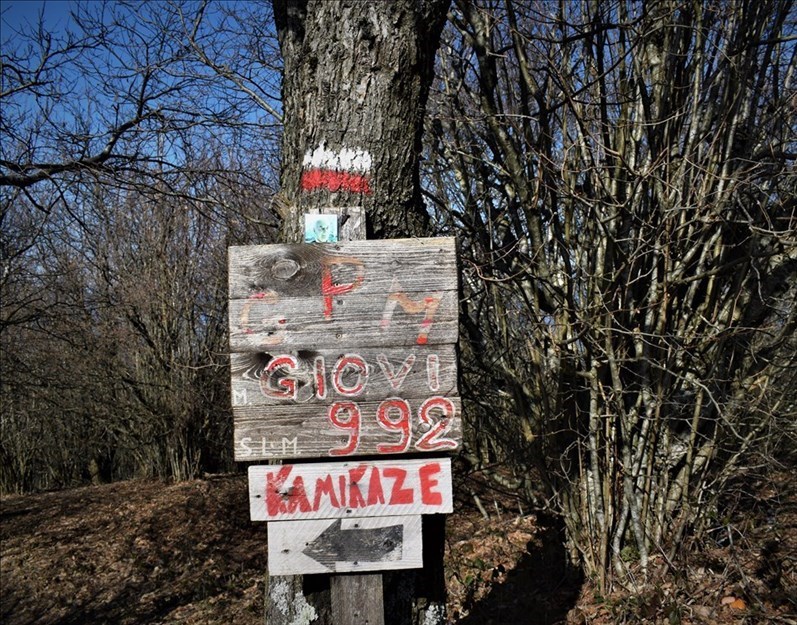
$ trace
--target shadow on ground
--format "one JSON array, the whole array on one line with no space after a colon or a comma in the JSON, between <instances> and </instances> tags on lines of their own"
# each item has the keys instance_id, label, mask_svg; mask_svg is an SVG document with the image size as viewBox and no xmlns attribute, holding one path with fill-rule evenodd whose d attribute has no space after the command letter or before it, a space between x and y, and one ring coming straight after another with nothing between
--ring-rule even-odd
<instances>
[{"instance_id":1,"label":"shadow on ground","mask_svg":"<svg viewBox=\"0 0 797 625\"><path fill-rule=\"evenodd\" d=\"M566 622L567 613L576 605L582 582L581 574L570 566L564 547L563 529L552 519L544 519L541 524L543 528L527 545L526 551L511 570L505 571L501 565L492 569L491 574L493 581L487 594L478 600L470 600L463 606L468 614L456 622L460 625L511 625L515 624L534 625L552 625Z\"/></svg>"}]
</instances>

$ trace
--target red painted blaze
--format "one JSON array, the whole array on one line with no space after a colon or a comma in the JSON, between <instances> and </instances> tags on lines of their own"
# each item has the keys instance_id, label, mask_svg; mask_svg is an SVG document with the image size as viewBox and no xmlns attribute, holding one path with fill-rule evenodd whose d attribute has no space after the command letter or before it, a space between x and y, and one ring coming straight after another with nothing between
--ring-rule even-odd
<instances>
[{"instance_id":1,"label":"red painted blaze","mask_svg":"<svg viewBox=\"0 0 797 625\"><path fill-rule=\"evenodd\" d=\"M331 192L338 192L342 191L361 194L371 194L370 180L369 176L341 171L324 169L314 169L305 170L302 174L301 181L301 187L303 191L327 190Z\"/></svg>"}]
</instances>

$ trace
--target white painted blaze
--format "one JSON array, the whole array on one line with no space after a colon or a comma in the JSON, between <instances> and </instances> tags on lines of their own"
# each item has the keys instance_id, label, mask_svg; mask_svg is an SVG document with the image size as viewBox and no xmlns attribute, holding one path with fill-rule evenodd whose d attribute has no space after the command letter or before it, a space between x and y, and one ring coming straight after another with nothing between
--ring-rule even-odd
<instances>
[{"instance_id":1,"label":"white painted blaze","mask_svg":"<svg viewBox=\"0 0 797 625\"><path fill-rule=\"evenodd\" d=\"M372 166L372 159L370 153L362 149L352 149L344 147L338 151L328 150L323 142L313 150L309 150L304 154L303 163L304 169L319 169L350 172L364 174L370 173Z\"/></svg>"}]
</instances>

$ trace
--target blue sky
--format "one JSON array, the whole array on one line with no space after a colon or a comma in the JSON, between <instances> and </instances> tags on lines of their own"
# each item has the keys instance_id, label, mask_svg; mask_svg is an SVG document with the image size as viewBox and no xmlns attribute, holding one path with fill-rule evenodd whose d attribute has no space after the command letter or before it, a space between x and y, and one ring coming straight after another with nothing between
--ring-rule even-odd
<instances>
[{"instance_id":1,"label":"blue sky","mask_svg":"<svg viewBox=\"0 0 797 625\"><path fill-rule=\"evenodd\" d=\"M0 0L0 7L2 35L3 41L10 36L9 27L12 31L26 24L32 26L37 25L40 13L44 12L45 23L49 30L61 30L68 24L71 0Z\"/></svg>"},{"instance_id":2,"label":"blue sky","mask_svg":"<svg viewBox=\"0 0 797 625\"><path fill-rule=\"evenodd\" d=\"M160 158L167 156L177 161L184 157L182 149L198 152L212 139L229 148L244 140L253 145L272 141L272 132L264 133L264 127L273 129L278 123L271 114L230 81L223 82L209 68L194 58L180 58L178 36L162 39L155 18L161 17L163 4L156 1L138 4L103 3L98 0L0 0L0 54L26 76L36 74L37 83L25 83L12 72L3 72L3 140L0 144L1 158L60 162L68 145L72 154L96 153L105 148L112 129L137 115L139 91L147 84L146 110L162 109L167 113L160 117L153 115L148 123L125 135L132 151L149 149ZM278 61L273 67L252 62L246 55L248 34L244 8L254 5L219 2L211 3L200 34L221 62L234 64L239 60L251 88L275 110L280 111ZM67 33L72 30L79 40L84 32L71 22L70 11L88 10L90 19L114 19L102 41L91 40L87 47L70 48ZM41 67L46 40L38 35L39 21L43 15L45 32L53 35L53 54L47 55ZM240 21L231 16L227 23L231 30L215 30L225 16L221 8L240 6ZM179 35L181 24L174 19L166 25ZM199 6L193 1L181 4L189 13ZM156 68L144 84L142 68ZM167 133L166 128L182 128L185 133ZM154 59L165 59L164 64L146 65ZM276 38L264 41L276 50ZM221 118L231 120L229 127L219 122ZM156 145L147 143L150 138L162 141ZM233 136L233 127L240 130L242 134ZM168 124L157 126L168 116ZM59 55L60 48L70 51Z\"/></svg>"}]
</instances>

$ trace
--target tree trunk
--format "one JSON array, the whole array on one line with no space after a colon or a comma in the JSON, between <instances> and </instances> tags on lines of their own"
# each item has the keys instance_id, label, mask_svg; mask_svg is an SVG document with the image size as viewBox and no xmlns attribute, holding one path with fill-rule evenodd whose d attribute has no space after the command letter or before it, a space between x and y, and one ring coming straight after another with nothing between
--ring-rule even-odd
<instances>
[{"instance_id":1,"label":"tree trunk","mask_svg":"<svg viewBox=\"0 0 797 625\"><path fill-rule=\"evenodd\" d=\"M355 0L274 0L274 15L284 62L283 93L284 130L282 150L281 187L277 203L283 219L283 239L289 243L303 240L303 214L311 212L341 213L341 228L357 213L365 213L367 238L426 235L429 220L420 196L419 171L423 115L434 68L434 58L450 0L398 0L372 3ZM393 573L385 578L386 623L444 623L445 592L442 571L442 523L424 523L425 570ZM329 577L320 576L270 578L265 616L269 625L332 622L329 594ZM359 208L349 214L347 207Z\"/></svg>"},{"instance_id":2,"label":"tree trunk","mask_svg":"<svg viewBox=\"0 0 797 625\"><path fill-rule=\"evenodd\" d=\"M302 215L309 209L330 206L362 206L367 214L367 238L424 235L428 219L420 197L418 158L421 150L422 122L429 86L433 75L434 59L449 0L397 0L390 2L274 0L274 14L284 61L283 96L284 124L280 197L287 241L300 239Z\"/></svg>"}]
</instances>

